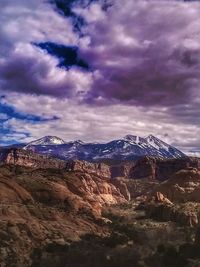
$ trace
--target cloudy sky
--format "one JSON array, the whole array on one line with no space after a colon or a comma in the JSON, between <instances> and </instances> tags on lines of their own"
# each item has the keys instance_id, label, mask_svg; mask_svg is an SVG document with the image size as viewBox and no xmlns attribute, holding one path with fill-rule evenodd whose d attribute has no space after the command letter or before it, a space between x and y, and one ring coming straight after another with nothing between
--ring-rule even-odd
<instances>
[{"instance_id":1,"label":"cloudy sky","mask_svg":"<svg viewBox=\"0 0 200 267\"><path fill-rule=\"evenodd\" d=\"M166 0L14 0L1 0L0 21L0 144L5 145L18 142L27 142L46 135L56 135L66 140L82 139L84 141L106 141L129 134L144 136L152 134L185 151L200 152L200 5L200 1Z\"/></svg>"}]
</instances>

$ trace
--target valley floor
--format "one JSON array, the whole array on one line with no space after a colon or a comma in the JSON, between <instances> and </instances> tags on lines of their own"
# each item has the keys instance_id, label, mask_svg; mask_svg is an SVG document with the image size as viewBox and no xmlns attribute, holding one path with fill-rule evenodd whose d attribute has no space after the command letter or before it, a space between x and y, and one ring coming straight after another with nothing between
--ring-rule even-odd
<instances>
[{"instance_id":1,"label":"valley floor","mask_svg":"<svg viewBox=\"0 0 200 267\"><path fill-rule=\"evenodd\" d=\"M200 247L194 243L196 231L196 228L187 226L181 226L173 222L161 222L146 218L145 210L139 210L137 201L105 208L103 212L105 227L107 233L103 235L97 233L82 235L80 241L72 242L66 247L52 248L52 251L42 251L40 256L36 255L32 267L41 267L45 266L52 267L56 267L60 266L67 267L152 267L195 267L200 266Z\"/></svg>"}]
</instances>

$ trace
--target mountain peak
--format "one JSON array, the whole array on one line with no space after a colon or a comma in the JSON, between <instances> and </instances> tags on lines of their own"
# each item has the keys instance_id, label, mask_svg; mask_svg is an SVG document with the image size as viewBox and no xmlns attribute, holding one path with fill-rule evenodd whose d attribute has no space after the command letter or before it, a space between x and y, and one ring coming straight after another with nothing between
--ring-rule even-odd
<instances>
[{"instance_id":1,"label":"mountain peak","mask_svg":"<svg viewBox=\"0 0 200 267\"><path fill-rule=\"evenodd\" d=\"M139 141L139 137L137 136L131 135L127 135L123 137L124 140L129 141L135 141L133 142Z\"/></svg>"}]
</instances>

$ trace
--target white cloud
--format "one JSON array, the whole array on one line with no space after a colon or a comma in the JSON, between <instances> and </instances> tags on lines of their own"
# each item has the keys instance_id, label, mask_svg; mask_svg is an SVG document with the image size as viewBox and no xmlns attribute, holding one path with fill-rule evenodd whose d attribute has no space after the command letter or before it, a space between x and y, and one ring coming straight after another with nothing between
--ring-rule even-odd
<instances>
[{"instance_id":1,"label":"white cloud","mask_svg":"<svg viewBox=\"0 0 200 267\"><path fill-rule=\"evenodd\" d=\"M47 135L56 135L68 141L70 140L81 139L84 141L97 141L104 142L121 137L127 134L133 134L143 136L153 134L185 151L189 151L193 147L198 147L199 141L200 131L199 127L188 123L188 124L176 121L168 112L166 108L161 109L157 108L153 108L148 111L144 108L126 106L119 104L117 105L93 107L86 105L78 105L73 101L62 99L62 100L46 96L39 96L41 97L23 95L11 94L4 99L4 103L8 103L14 106L18 112L22 112L30 114L34 114L46 118L56 116L60 119L43 122L34 122L15 119L11 119L3 124L5 129L9 129L21 133L30 133L30 137L25 137L23 141L29 141Z\"/></svg>"}]
</instances>

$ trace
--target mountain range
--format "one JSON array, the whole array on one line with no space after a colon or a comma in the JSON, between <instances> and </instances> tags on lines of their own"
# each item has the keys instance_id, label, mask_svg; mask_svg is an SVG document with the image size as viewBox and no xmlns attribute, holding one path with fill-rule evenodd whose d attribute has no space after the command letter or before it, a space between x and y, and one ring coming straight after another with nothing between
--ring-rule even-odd
<instances>
[{"instance_id":1,"label":"mountain range","mask_svg":"<svg viewBox=\"0 0 200 267\"><path fill-rule=\"evenodd\" d=\"M120 139L114 140L107 143L86 143L80 140L66 142L62 139L58 137L54 136L46 136L31 142L22 146L23 149L32 151L41 154L47 155L61 159L68 160L72 160L79 159L77 160L96 161L115 160L119 161L130 160L136 160L141 157L148 156L159 158L173 159L185 157L185 154L179 150L156 137L152 135L147 136L149 137L144 138L137 136L131 135L127 135Z\"/></svg>"}]
</instances>

